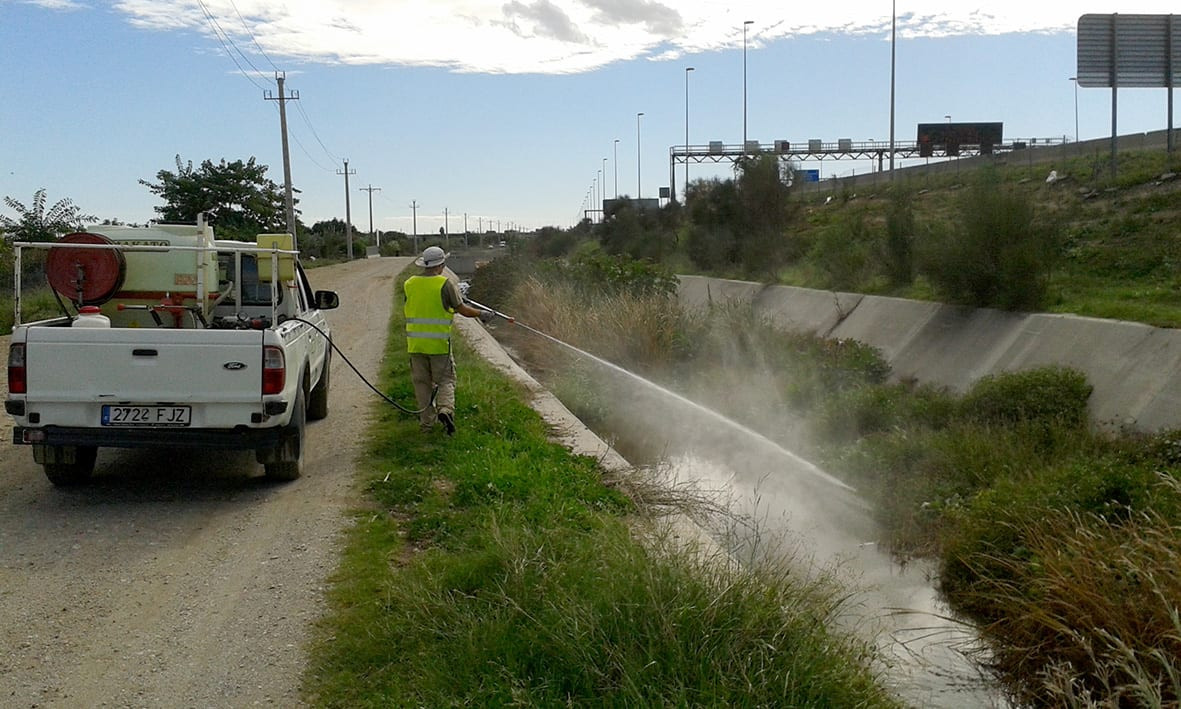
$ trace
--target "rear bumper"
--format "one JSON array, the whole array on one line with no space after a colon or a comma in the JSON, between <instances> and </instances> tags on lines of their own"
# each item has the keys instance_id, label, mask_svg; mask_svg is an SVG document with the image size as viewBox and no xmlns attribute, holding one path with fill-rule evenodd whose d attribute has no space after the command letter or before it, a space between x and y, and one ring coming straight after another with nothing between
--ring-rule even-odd
<instances>
[{"instance_id":1,"label":"rear bumper","mask_svg":"<svg viewBox=\"0 0 1181 709\"><path fill-rule=\"evenodd\" d=\"M20 444L62 446L80 446L134 448L207 448L245 450L272 448L280 444L286 430L280 426L269 428L206 429L158 428L78 428L50 426L36 428L16 426L13 431L13 444Z\"/></svg>"}]
</instances>

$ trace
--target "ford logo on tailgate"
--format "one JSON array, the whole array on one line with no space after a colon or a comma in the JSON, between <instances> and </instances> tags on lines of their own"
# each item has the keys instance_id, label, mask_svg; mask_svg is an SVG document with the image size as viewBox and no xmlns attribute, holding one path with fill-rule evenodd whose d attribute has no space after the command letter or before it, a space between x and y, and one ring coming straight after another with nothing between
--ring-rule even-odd
<instances>
[{"instance_id":1,"label":"ford logo on tailgate","mask_svg":"<svg viewBox=\"0 0 1181 709\"><path fill-rule=\"evenodd\" d=\"M223 364L223 368L232 371L236 371L244 369L248 366L245 363L234 361Z\"/></svg>"}]
</instances>

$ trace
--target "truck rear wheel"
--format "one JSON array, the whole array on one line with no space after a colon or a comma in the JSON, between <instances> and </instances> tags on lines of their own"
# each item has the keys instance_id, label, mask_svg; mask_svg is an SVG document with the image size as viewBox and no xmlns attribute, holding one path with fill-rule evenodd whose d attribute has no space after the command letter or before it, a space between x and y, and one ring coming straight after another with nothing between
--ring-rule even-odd
<instances>
[{"instance_id":1,"label":"truck rear wheel","mask_svg":"<svg viewBox=\"0 0 1181 709\"><path fill-rule=\"evenodd\" d=\"M307 410L302 390L295 399L292 417L282 444L274 451L268 451L269 456L275 460L264 463L264 473L267 478L278 481L291 481L300 477L302 473L304 443L306 431Z\"/></svg>"},{"instance_id":2,"label":"truck rear wheel","mask_svg":"<svg viewBox=\"0 0 1181 709\"><path fill-rule=\"evenodd\" d=\"M56 446L46 446L43 455L43 467L47 477L53 485L62 487L79 485L89 480L93 472L97 454L97 447L91 446L78 446L74 447Z\"/></svg>"},{"instance_id":3,"label":"truck rear wheel","mask_svg":"<svg viewBox=\"0 0 1181 709\"><path fill-rule=\"evenodd\" d=\"M312 390L309 396L307 418L311 420L318 420L326 418L329 412L328 402L330 383L331 350L329 349L324 361L322 374L318 383Z\"/></svg>"}]
</instances>

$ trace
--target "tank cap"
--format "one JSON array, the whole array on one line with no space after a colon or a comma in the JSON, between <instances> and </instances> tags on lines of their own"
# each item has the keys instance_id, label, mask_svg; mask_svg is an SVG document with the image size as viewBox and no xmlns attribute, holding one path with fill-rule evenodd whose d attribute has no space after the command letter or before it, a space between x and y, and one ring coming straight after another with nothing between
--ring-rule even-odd
<instances>
[{"instance_id":1,"label":"tank cap","mask_svg":"<svg viewBox=\"0 0 1181 709\"><path fill-rule=\"evenodd\" d=\"M100 314L101 310L98 306L90 305L81 307L79 310L79 314L84 315L89 315Z\"/></svg>"}]
</instances>

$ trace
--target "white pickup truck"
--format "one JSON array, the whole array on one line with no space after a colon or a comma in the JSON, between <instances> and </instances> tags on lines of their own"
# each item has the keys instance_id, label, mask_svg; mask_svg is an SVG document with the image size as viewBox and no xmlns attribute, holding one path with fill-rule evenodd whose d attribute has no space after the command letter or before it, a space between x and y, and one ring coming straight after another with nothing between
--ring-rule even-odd
<instances>
[{"instance_id":1,"label":"white pickup truck","mask_svg":"<svg viewBox=\"0 0 1181 709\"><path fill-rule=\"evenodd\" d=\"M332 334L323 312L340 304L334 291L312 291L288 234L259 235L256 243L214 239L210 226L97 227L94 233L74 233L50 244L16 243L16 320L9 349L7 411L15 420L14 443L31 445L33 455L54 485L77 485L92 476L98 447L145 447L254 450L268 477L287 481L301 475L306 421L327 415ZM45 248L46 277L63 310L61 317L21 324L21 253Z\"/></svg>"}]
</instances>

